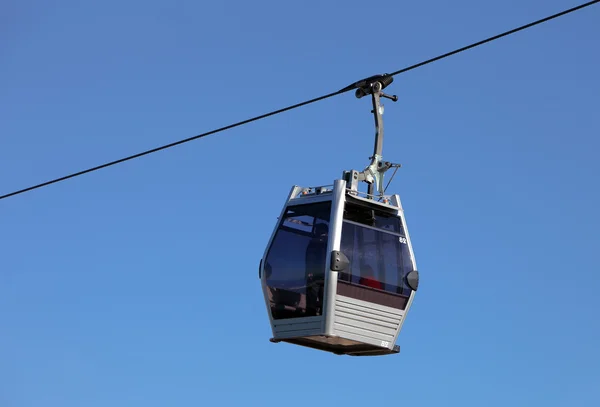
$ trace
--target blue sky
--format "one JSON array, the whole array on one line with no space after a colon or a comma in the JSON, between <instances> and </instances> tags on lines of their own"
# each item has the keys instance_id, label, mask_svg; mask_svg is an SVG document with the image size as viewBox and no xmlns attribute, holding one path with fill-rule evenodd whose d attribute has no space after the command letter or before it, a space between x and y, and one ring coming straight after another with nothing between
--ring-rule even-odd
<instances>
[{"instance_id":1,"label":"blue sky","mask_svg":"<svg viewBox=\"0 0 600 407\"><path fill-rule=\"evenodd\" d=\"M597 257L598 237L599 62L600 4L397 77L388 90L400 97L397 103L386 102L384 158L404 164L388 191L401 194L421 276L420 288L401 335L399 356L351 359L269 341L271 334L257 273L258 264L290 186L330 184L345 169L365 167L372 150L373 125L368 99L358 100L350 93L0 202L0 406L11 407L253 405L270 406L410 404L416 406L596 406L600 398L600 361L597 293L600 285ZM3 2L0 29L0 195L5 193L334 91L366 76L392 71L578 4L568 0L381 2L371 8L364 2L274 2L113 1L95 2L29 0Z\"/></svg>"}]
</instances>

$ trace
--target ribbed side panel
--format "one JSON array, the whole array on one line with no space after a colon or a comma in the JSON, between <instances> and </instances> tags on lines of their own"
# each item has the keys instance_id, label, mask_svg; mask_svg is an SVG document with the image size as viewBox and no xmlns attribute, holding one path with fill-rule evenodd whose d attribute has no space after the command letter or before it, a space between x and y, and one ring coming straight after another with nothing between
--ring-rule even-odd
<instances>
[{"instance_id":1,"label":"ribbed side panel","mask_svg":"<svg viewBox=\"0 0 600 407\"><path fill-rule=\"evenodd\" d=\"M290 320L274 321L273 325L275 338L284 338L301 337L317 335L322 335L322 317L320 318L312 318L309 320L300 319L296 321Z\"/></svg>"},{"instance_id":2,"label":"ribbed side panel","mask_svg":"<svg viewBox=\"0 0 600 407\"><path fill-rule=\"evenodd\" d=\"M343 296L337 295L335 305L335 315L334 324L335 334L345 338L359 341L379 346L392 347L394 339L399 328L404 312L400 310L351 298Z\"/></svg>"}]
</instances>

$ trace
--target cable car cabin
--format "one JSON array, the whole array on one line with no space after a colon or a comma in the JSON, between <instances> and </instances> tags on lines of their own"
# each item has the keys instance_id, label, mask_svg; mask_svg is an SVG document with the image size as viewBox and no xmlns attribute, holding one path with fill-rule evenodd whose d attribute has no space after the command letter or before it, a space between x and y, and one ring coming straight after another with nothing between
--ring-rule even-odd
<instances>
[{"instance_id":1,"label":"cable car cabin","mask_svg":"<svg viewBox=\"0 0 600 407\"><path fill-rule=\"evenodd\" d=\"M312 189L293 187L283 209L260 264L259 274L273 334L272 342L285 342L340 354L355 355L386 355L400 352L395 344L418 285L418 273L399 196L395 195L379 201L362 197L359 192L348 189L345 180L336 180L332 188L321 187Z\"/></svg>"}]
</instances>

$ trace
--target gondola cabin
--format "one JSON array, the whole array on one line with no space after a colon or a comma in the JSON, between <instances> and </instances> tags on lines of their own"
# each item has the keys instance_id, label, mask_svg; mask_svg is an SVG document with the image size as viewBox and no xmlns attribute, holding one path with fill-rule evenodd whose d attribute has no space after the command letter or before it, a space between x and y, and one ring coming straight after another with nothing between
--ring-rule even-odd
<instances>
[{"instance_id":1,"label":"gondola cabin","mask_svg":"<svg viewBox=\"0 0 600 407\"><path fill-rule=\"evenodd\" d=\"M272 342L286 342L335 353L358 356L385 355L400 352L396 342L418 286L418 273L399 195L383 196L378 199L368 199L347 186L346 179L335 180L334 186L313 188L292 187L260 263L259 274L272 329Z\"/></svg>"}]
</instances>

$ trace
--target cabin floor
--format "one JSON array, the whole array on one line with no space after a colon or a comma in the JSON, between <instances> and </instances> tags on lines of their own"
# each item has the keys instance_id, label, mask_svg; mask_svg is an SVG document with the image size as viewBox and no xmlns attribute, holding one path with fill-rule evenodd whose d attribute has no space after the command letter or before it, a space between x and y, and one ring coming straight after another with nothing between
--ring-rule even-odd
<instances>
[{"instance_id":1,"label":"cabin floor","mask_svg":"<svg viewBox=\"0 0 600 407\"><path fill-rule=\"evenodd\" d=\"M379 356L399 353L400 349L396 344L392 350L372 345L337 337L314 336L305 337L282 339L271 339L271 342L284 342L329 352L339 355L362 356Z\"/></svg>"}]
</instances>

